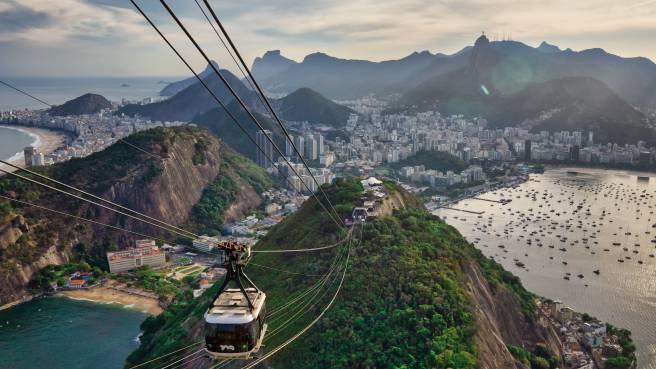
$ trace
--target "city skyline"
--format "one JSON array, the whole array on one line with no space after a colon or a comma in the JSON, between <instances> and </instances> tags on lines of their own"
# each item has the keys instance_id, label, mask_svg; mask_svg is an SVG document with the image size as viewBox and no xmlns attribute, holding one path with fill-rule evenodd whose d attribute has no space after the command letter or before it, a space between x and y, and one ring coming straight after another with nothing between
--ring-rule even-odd
<instances>
[{"instance_id":1,"label":"city skyline","mask_svg":"<svg viewBox=\"0 0 656 369\"><path fill-rule=\"evenodd\" d=\"M285 56L298 61L308 54L319 51L341 58L379 61L401 58L415 51L454 53L471 43L482 30L492 37L508 37L535 47L542 41L575 50L598 48L625 57L641 56L656 60L650 37L656 29L656 0L639 0L621 4L605 0L572 3L561 0L550 2L549 7L538 1L482 0L427 2L422 0L373 2L369 0L343 1L309 1L285 0L274 4L258 0L243 4L211 2L249 63L267 50L280 49ZM128 1L108 0L62 0L57 2L0 0L0 48L4 57L0 62L0 74L4 76L73 76L187 75L185 69L134 9ZM226 68L233 69L215 36L194 2L170 1L171 5L213 58ZM157 2L140 2L145 10L182 51L188 56L198 70L205 64L190 47L179 30Z\"/></svg>"}]
</instances>

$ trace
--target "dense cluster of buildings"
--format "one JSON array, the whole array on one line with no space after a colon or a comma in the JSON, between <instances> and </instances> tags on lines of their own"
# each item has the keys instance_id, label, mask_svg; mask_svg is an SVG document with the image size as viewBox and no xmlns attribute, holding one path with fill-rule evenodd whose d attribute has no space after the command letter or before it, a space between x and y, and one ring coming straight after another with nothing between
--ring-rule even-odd
<instances>
[{"instance_id":1,"label":"dense cluster of buildings","mask_svg":"<svg viewBox=\"0 0 656 369\"><path fill-rule=\"evenodd\" d=\"M629 145L621 145L610 143L605 144L595 143L593 131L585 135L579 131L566 131L554 132L542 131L538 133L530 133L526 130L505 128L506 138L513 143L520 158L527 160L549 162L567 162L593 164L604 164L649 166L653 164L656 152L645 145L642 141Z\"/></svg>"},{"instance_id":2,"label":"dense cluster of buildings","mask_svg":"<svg viewBox=\"0 0 656 369\"><path fill-rule=\"evenodd\" d=\"M157 268L166 265L166 256L163 250L157 247L154 240L137 240L134 248L128 249L122 251L110 252L106 254L109 267L111 273L123 272L136 269L143 266L149 266L153 268Z\"/></svg>"},{"instance_id":3,"label":"dense cluster of buildings","mask_svg":"<svg viewBox=\"0 0 656 369\"><path fill-rule=\"evenodd\" d=\"M51 116L43 110L18 110L14 111L0 112L0 124L9 124L60 130L70 133L74 138L71 142L53 152L46 155L35 153L29 163L26 156L26 164L33 165L46 165L66 161L72 158L80 158L102 150L123 138L140 131L162 126L177 126L187 124L179 121L168 122L114 115L112 110L106 110L97 114L74 116Z\"/></svg>"},{"instance_id":4,"label":"dense cluster of buildings","mask_svg":"<svg viewBox=\"0 0 656 369\"><path fill-rule=\"evenodd\" d=\"M459 173L455 173L452 171L447 171L446 173L435 170L426 170L424 165L419 165L417 166L410 166L402 167L399 172L401 176L414 183L428 184L433 187L443 187L441 188L462 184L471 184L478 183L487 179L481 166L476 165L472 165Z\"/></svg>"},{"instance_id":5,"label":"dense cluster of buildings","mask_svg":"<svg viewBox=\"0 0 656 369\"><path fill-rule=\"evenodd\" d=\"M501 138L491 136L482 128L486 126L485 119L466 119L462 116L441 116L438 112L430 111L412 115L400 114L390 114L384 115L377 112L372 112L366 120L352 117L346 125L350 135L347 139L337 139L333 146L338 159L343 161L354 160L373 166L385 163L395 163L414 155L419 151L438 151L447 152L469 163L472 159L503 160L512 160L512 153L506 142ZM372 110L356 104L354 108L370 111Z\"/></svg>"},{"instance_id":6,"label":"dense cluster of buildings","mask_svg":"<svg viewBox=\"0 0 656 369\"><path fill-rule=\"evenodd\" d=\"M273 188L262 193L261 195L265 203L263 208L264 212L259 217L253 214L239 220L230 223L224 224L223 231L226 236L248 238L252 238L254 243L255 238L265 235L268 229L280 222L285 216L296 211L308 197L292 190Z\"/></svg>"},{"instance_id":7,"label":"dense cluster of buildings","mask_svg":"<svg viewBox=\"0 0 656 369\"><path fill-rule=\"evenodd\" d=\"M289 160L295 162L302 162L299 154L308 162L316 162L314 161L325 162L330 161L330 157L334 158L334 154L329 151L324 140L324 136L320 133L307 132L305 135L290 135L291 140L285 140L285 157ZM273 145L274 140L273 133L269 130L265 130L256 132L256 143L261 149L255 148L257 164L267 169L273 167L278 156ZM323 166L328 166L333 163L331 162Z\"/></svg>"},{"instance_id":8,"label":"dense cluster of buildings","mask_svg":"<svg viewBox=\"0 0 656 369\"><path fill-rule=\"evenodd\" d=\"M342 162L352 160L359 161L360 165L374 166L384 163L394 163L413 155L422 150L430 150L447 152L462 159L466 162L509 161L517 159L549 162L554 161L593 164L639 165L646 166L656 163L656 149L647 147L644 142L622 145L596 142L593 132L568 131L531 133L528 129L520 127L508 127L501 129L490 129L485 118L466 118L462 115L442 116L438 111L429 111L413 114L383 114L386 104L371 97L358 100L345 102L350 107L363 115L364 119L354 116L347 123L346 130L349 134L349 138L331 143L338 160Z\"/></svg>"},{"instance_id":9,"label":"dense cluster of buildings","mask_svg":"<svg viewBox=\"0 0 656 369\"><path fill-rule=\"evenodd\" d=\"M302 135L290 135L292 141L286 140L284 157L277 155L272 144L273 136L271 131L265 130L256 133L256 142L260 148L255 147L257 164L266 169L273 175L279 178L281 183L288 189L303 193L308 193L316 191L320 185L331 183L336 176L329 167L335 162L335 154L330 151L321 133L309 131ZM304 164L308 163L309 171ZM297 150L302 156L298 155Z\"/></svg>"},{"instance_id":10,"label":"dense cluster of buildings","mask_svg":"<svg viewBox=\"0 0 656 369\"><path fill-rule=\"evenodd\" d=\"M542 319L546 319L559 333L563 349L563 360L569 369L590 369L605 368L606 361L610 358L621 356L623 350L617 336L609 334L606 324L590 317L584 318L584 316L563 305L561 301L549 301L545 300L539 302L538 310Z\"/></svg>"}]
</instances>

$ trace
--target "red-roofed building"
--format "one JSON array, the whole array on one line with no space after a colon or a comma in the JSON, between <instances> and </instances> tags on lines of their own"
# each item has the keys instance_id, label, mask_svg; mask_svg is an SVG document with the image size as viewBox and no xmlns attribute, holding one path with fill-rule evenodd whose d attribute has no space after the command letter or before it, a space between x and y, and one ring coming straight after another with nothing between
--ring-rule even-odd
<instances>
[{"instance_id":1,"label":"red-roofed building","mask_svg":"<svg viewBox=\"0 0 656 369\"><path fill-rule=\"evenodd\" d=\"M80 279L71 279L73 280L69 280L68 287L73 289L77 289L82 288L86 286L86 280Z\"/></svg>"}]
</instances>

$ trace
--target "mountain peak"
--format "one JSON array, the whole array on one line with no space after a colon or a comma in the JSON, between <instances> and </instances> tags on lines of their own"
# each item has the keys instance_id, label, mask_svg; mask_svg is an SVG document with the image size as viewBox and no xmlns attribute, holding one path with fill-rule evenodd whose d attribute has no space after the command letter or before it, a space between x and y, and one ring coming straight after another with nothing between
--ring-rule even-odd
<instances>
[{"instance_id":1,"label":"mountain peak","mask_svg":"<svg viewBox=\"0 0 656 369\"><path fill-rule=\"evenodd\" d=\"M218 63L216 61L212 60L210 62L216 69L220 69ZM211 69L211 67L209 63L205 69L205 71L210 71Z\"/></svg>"},{"instance_id":2,"label":"mountain peak","mask_svg":"<svg viewBox=\"0 0 656 369\"><path fill-rule=\"evenodd\" d=\"M341 127L345 125L350 115L356 112L349 108L338 104L328 99L310 88L302 87L289 94L278 101L280 113L284 119L292 121L306 121L312 124L326 125L336 127Z\"/></svg>"},{"instance_id":3,"label":"mountain peak","mask_svg":"<svg viewBox=\"0 0 656 369\"><path fill-rule=\"evenodd\" d=\"M278 63L295 63L295 62L288 58L287 58L281 54L281 50L269 50L264 53L262 57L259 57L255 59L257 60Z\"/></svg>"},{"instance_id":4,"label":"mountain peak","mask_svg":"<svg viewBox=\"0 0 656 369\"><path fill-rule=\"evenodd\" d=\"M551 53L560 52L561 50L559 47L548 43L546 41L542 41L542 42L536 49L539 51L546 53Z\"/></svg>"},{"instance_id":5,"label":"mountain peak","mask_svg":"<svg viewBox=\"0 0 656 369\"><path fill-rule=\"evenodd\" d=\"M63 116L78 115L95 114L101 111L101 110L111 108L111 103L104 97L97 94L88 93L71 100L70 100L59 106L55 106L48 110L48 113L53 116Z\"/></svg>"},{"instance_id":6,"label":"mountain peak","mask_svg":"<svg viewBox=\"0 0 656 369\"><path fill-rule=\"evenodd\" d=\"M280 56L281 55L281 51L279 49L277 50L272 50L266 51L264 55L263 54L263 58L270 57Z\"/></svg>"},{"instance_id":7,"label":"mountain peak","mask_svg":"<svg viewBox=\"0 0 656 369\"><path fill-rule=\"evenodd\" d=\"M588 49L580 51L581 54L584 54L592 56L604 56L608 54L604 49L600 48L590 48L592 49Z\"/></svg>"},{"instance_id":8,"label":"mountain peak","mask_svg":"<svg viewBox=\"0 0 656 369\"><path fill-rule=\"evenodd\" d=\"M308 87L303 87L299 88L287 96L298 95L309 95L322 96L317 92Z\"/></svg>"},{"instance_id":9,"label":"mountain peak","mask_svg":"<svg viewBox=\"0 0 656 369\"><path fill-rule=\"evenodd\" d=\"M476 39L474 46L477 47L485 46L489 45L490 41L489 40L484 33Z\"/></svg>"},{"instance_id":10,"label":"mountain peak","mask_svg":"<svg viewBox=\"0 0 656 369\"><path fill-rule=\"evenodd\" d=\"M320 52L317 52L309 54L303 59L303 63L308 62L325 61L334 59L334 58L324 53Z\"/></svg>"},{"instance_id":11,"label":"mountain peak","mask_svg":"<svg viewBox=\"0 0 656 369\"><path fill-rule=\"evenodd\" d=\"M172 96L197 82L196 76L193 76L188 78L170 83L166 86L159 92L160 96ZM211 60L203 71L199 73L199 77L203 79L214 73L213 69L211 68L210 64L214 66L217 70L221 70L217 62L213 60Z\"/></svg>"},{"instance_id":12,"label":"mountain peak","mask_svg":"<svg viewBox=\"0 0 656 369\"><path fill-rule=\"evenodd\" d=\"M411 54L412 55L433 55L429 52L431 51L425 50L423 50L418 52L416 51Z\"/></svg>"},{"instance_id":13,"label":"mountain peak","mask_svg":"<svg viewBox=\"0 0 656 369\"><path fill-rule=\"evenodd\" d=\"M277 74L282 72L291 66L297 64L296 61L289 59L282 55L280 50L270 50L265 52L263 56L255 58L252 68L254 74L261 79L267 79Z\"/></svg>"},{"instance_id":14,"label":"mountain peak","mask_svg":"<svg viewBox=\"0 0 656 369\"><path fill-rule=\"evenodd\" d=\"M417 52L418 51L416 51L409 55L408 57L432 57L433 55L430 51L426 50L425 50Z\"/></svg>"}]
</instances>

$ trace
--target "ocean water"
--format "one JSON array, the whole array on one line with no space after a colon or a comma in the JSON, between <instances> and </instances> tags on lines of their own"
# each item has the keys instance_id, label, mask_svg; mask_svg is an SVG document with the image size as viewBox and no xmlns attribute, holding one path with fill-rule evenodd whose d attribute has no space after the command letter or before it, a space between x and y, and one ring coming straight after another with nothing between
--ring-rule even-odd
<instances>
[{"instance_id":1,"label":"ocean water","mask_svg":"<svg viewBox=\"0 0 656 369\"><path fill-rule=\"evenodd\" d=\"M50 104L60 104L86 93L96 93L102 95L111 101L119 101L123 98L132 99L141 99L147 97L158 96L161 89L165 87L168 82L176 81L186 77L178 77L169 76L165 77L120 77L94 78L72 77L63 78L45 77L40 78L26 77L19 78L3 77L5 81L41 99ZM0 112L12 109L43 109L44 105L3 85L0 85Z\"/></svg>"},{"instance_id":2,"label":"ocean water","mask_svg":"<svg viewBox=\"0 0 656 369\"><path fill-rule=\"evenodd\" d=\"M0 159L4 160L13 159L15 155L19 155L26 146L36 145L38 138L37 137L19 129L4 127L0 126Z\"/></svg>"},{"instance_id":3,"label":"ocean water","mask_svg":"<svg viewBox=\"0 0 656 369\"><path fill-rule=\"evenodd\" d=\"M38 368L61 369L118 369L123 367L126 356L138 346L139 325L147 314L115 304L100 304L61 297L34 300L0 312L0 367L4 369L34 369Z\"/></svg>"},{"instance_id":4,"label":"ocean water","mask_svg":"<svg viewBox=\"0 0 656 369\"><path fill-rule=\"evenodd\" d=\"M443 209L434 213L444 218L487 256L493 258L520 278L527 289L542 296L560 300L579 312L587 312L600 319L631 330L637 349L639 369L656 369L656 256L656 174L594 169L559 168L547 170L544 174L531 176L531 180L514 189L504 189L484 194L479 197L493 200L512 199L508 205L472 199L462 201L452 207L483 213L475 214ZM651 176L648 180L637 176Z\"/></svg>"}]
</instances>

